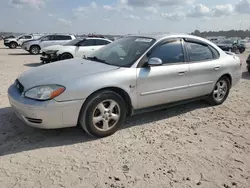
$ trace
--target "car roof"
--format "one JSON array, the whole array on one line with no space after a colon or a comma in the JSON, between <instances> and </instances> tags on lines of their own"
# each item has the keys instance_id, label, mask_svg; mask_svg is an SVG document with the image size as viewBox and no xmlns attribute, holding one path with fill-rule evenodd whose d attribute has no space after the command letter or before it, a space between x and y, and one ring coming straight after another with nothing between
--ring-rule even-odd
<instances>
[{"instance_id":1,"label":"car roof","mask_svg":"<svg viewBox=\"0 0 250 188\"><path fill-rule=\"evenodd\" d=\"M109 42L109 39L100 37L85 37L85 39L95 39L108 40Z\"/></svg>"},{"instance_id":2,"label":"car roof","mask_svg":"<svg viewBox=\"0 0 250 188\"><path fill-rule=\"evenodd\" d=\"M203 40L201 39L207 40L205 39L200 37L196 37L196 36L183 33L166 33L162 34L145 34L131 35L124 36L126 37L129 36L142 37L152 38L156 40L161 40L165 38L178 37L184 38L186 37L196 39Z\"/></svg>"}]
</instances>

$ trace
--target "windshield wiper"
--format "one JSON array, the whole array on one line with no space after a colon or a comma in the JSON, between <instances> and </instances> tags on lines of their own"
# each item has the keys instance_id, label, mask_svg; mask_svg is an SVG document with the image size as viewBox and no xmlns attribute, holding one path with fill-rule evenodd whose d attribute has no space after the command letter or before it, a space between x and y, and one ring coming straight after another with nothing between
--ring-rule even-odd
<instances>
[{"instance_id":1,"label":"windshield wiper","mask_svg":"<svg viewBox=\"0 0 250 188\"><path fill-rule=\"evenodd\" d=\"M95 56L93 57L86 57L86 59L99 62L109 65L113 65L109 63L104 60L100 59Z\"/></svg>"}]
</instances>

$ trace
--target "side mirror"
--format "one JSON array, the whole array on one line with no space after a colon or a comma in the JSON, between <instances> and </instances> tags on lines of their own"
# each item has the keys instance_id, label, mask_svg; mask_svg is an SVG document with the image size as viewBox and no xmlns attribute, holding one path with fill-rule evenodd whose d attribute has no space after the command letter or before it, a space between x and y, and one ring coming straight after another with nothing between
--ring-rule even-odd
<instances>
[{"instance_id":1,"label":"side mirror","mask_svg":"<svg viewBox=\"0 0 250 188\"><path fill-rule=\"evenodd\" d=\"M147 66L161 66L163 64L161 59L160 58L152 57L154 58L150 58L147 64L149 65Z\"/></svg>"}]
</instances>

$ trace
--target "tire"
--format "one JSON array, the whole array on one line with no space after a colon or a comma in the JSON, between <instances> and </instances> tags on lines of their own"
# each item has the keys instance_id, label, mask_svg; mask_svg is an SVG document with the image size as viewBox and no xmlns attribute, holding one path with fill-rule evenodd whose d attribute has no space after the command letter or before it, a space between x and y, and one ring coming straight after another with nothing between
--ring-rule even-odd
<instances>
[{"instance_id":1,"label":"tire","mask_svg":"<svg viewBox=\"0 0 250 188\"><path fill-rule=\"evenodd\" d=\"M72 59L73 57L71 54L67 53L63 53L60 58L60 60Z\"/></svg>"},{"instance_id":2,"label":"tire","mask_svg":"<svg viewBox=\"0 0 250 188\"><path fill-rule=\"evenodd\" d=\"M125 120L127 111L125 102L121 96L114 92L109 90L105 90L92 95L84 104L79 115L79 123L84 130L89 134L96 137L104 137L109 136L115 133L123 124ZM93 120L96 119L96 122ZM112 116L113 113L113 118Z\"/></svg>"},{"instance_id":3,"label":"tire","mask_svg":"<svg viewBox=\"0 0 250 188\"><path fill-rule=\"evenodd\" d=\"M40 47L36 45L32 45L34 46L31 46L29 51L30 53L31 54L36 55L40 53Z\"/></svg>"},{"instance_id":4,"label":"tire","mask_svg":"<svg viewBox=\"0 0 250 188\"><path fill-rule=\"evenodd\" d=\"M230 83L229 79L225 76L223 76L217 81L214 88L212 92L208 98L208 102L212 105L219 105L223 103L227 98L229 94L230 88ZM218 87L220 86L221 88Z\"/></svg>"},{"instance_id":5,"label":"tire","mask_svg":"<svg viewBox=\"0 0 250 188\"><path fill-rule=\"evenodd\" d=\"M247 69L250 74L250 67L247 68Z\"/></svg>"},{"instance_id":6,"label":"tire","mask_svg":"<svg viewBox=\"0 0 250 188\"><path fill-rule=\"evenodd\" d=\"M9 48L13 49L17 48L18 44L16 42L12 42L9 44Z\"/></svg>"},{"instance_id":7,"label":"tire","mask_svg":"<svg viewBox=\"0 0 250 188\"><path fill-rule=\"evenodd\" d=\"M244 53L245 49L241 48L240 47L239 51L241 54Z\"/></svg>"}]
</instances>

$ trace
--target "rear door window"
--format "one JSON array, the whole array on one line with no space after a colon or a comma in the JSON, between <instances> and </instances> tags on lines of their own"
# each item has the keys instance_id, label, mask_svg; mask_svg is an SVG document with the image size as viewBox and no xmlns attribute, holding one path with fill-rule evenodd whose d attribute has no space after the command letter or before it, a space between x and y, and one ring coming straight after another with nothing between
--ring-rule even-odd
<instances>
[{"instance_id":1,"label":"rear door window","mask_svg":"<svg viewBox=\"0 0 250 188\"><path fill-rule=\"evenodd\" d=\"M210 49L208 45L200 43L192 42L185 42L186 47L188 54L190 63L191 62L195 62L202 61L213 60L214 58L213 52Z\"/></svg>"},{"instance_id":2,"label":"rear door window","mask_svg":"<svg viewBox=\"0 0 250 188\"><path fill-rule=\"evenodd\" d=\"M94 39L87 39L83 41L82 41L80 45L81 46L95 46L96 44L96 40Z\"/></svg>"},{"instance_id":3,"label":"rear door window","mask_svg":"<svg viewBox=\"0 0 250 188\"><path fill-rule=\"evenodd\" d=\"M106 40L96 39L96 45L106 45L110 43L110 42Z\"/></svg>"}]
</instances>

